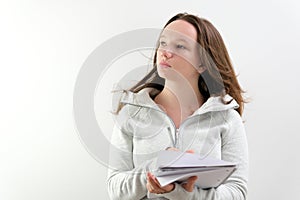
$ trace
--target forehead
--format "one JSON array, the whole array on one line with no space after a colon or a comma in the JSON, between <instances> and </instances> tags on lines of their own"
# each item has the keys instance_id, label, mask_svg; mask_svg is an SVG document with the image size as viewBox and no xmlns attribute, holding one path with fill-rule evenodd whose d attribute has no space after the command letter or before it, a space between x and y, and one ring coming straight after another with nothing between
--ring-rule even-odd
<instances>
[{"instance_id":1,"label":"forehead","mask_svg":"<svg viewBox=\"0 0 300 200\"><path fill-rule=\"evenodd\" d=\"M182 37L186 39L191 40L197 41L197 32L194 26L188 22L183 20L175 20L166 26L162 33L162 36L171 36Z\"/></svg>"}]
</instances>

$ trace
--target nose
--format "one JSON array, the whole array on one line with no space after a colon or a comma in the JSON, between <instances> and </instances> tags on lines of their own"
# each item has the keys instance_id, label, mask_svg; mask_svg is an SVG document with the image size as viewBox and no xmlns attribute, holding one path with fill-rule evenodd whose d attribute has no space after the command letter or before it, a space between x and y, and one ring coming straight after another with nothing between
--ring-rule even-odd
<instances>
[{"instance_id":1,"label":"nose","mask_svg":"<svg viewBox=\"0 0 300 200\"><path fill-rule=\"evenodd\" d=\"M168 59L172 57L173 55L173 54L170 50L166 49L161 49L161 56L166 59Z\"/></svg>"}]
</instances>

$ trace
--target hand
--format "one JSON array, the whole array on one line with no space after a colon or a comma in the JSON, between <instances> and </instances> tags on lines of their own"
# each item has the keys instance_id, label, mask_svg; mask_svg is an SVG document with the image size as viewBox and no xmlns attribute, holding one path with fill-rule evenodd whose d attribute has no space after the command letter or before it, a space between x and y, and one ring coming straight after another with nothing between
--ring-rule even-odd
<instances>
[{"instance_id":1,"label":"hand","mask_svg":"<svg viewBox=\"0 0 300 200\"><path fill-rule=\"evenodd\" d=\"M174 183L169 184L163 187L161 187L161 186L157 179L154 175L149 172L147 174L147 184L146 186L149 192L152 193L161 194L171 192L175 187Z\"/></svg>"},{"instance_id":2,"label":"hand","mask_svg":"<svg viewBox=\"0 0 300 200\"><path fill-rule=\"evenodd\" d=\"M197 176L193 176L189 178L186 183L184 183L181 185L186 191L191 192L193 191L195 183L198 177Z\"/></svg>"}]
</instances>

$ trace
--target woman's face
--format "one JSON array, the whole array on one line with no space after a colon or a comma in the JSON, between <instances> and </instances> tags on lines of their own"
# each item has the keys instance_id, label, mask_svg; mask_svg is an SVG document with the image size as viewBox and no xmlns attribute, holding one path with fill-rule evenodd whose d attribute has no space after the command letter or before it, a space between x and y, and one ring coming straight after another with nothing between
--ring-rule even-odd
<instances>
[{"instance_id":1,"label":"woman's face","mask_svg":"<svg viewBox=\"0 0 300 200\"><path fill-rule=\"evenodd\" d=\"M199 74L201 72L198 66L200 65L200 60L198 51L197 36L197 32L193 25L183 20L176 20L167 25L163 31L159 39L159 46L156 59L157 63L157 68L159 76L163 78L172 80L174 77L179 75L187 80L196 79L198 80Z\"/></svg>"}]
</instances>

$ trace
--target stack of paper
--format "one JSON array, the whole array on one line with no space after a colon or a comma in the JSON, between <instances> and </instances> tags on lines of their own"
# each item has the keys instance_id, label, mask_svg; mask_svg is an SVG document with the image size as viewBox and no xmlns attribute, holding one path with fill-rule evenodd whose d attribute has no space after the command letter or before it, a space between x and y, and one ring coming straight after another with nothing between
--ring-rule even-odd
<instances>
[{"instance_id":1,"label":"stack of paper","mask_svg":"<svg viewBox=\"0 0 300 200\"><path fill-rule=\"evenodd\" d=\"M170 183L177 182L181 183L185 181L192 176L197 176L198 178L195 184L196 185L201 188L207 188L218 187L222 183L233 173L236 168L235 164L225 161L216 159L208 158L201 158L201 156L196 154L187 153L176 151L162 151L158 153L157 170L154 174L157 178L162 187Z\"/></svg>"}]
</instances>

